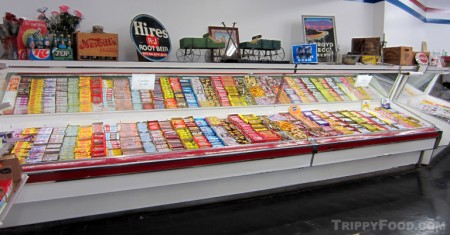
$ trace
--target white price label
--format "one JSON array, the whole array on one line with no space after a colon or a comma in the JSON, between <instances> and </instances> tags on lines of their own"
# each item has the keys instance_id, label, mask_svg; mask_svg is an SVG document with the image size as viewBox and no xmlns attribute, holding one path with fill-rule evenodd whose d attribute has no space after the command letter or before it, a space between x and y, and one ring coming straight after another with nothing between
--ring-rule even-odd
<instances>
[{"instance_id":1,"label":"white price label","mask_svg":"<svg viewBox=\"0 0 450 235\"><path fill-rule=\"evenodd\" d=\"M153 90L154 88L155 82L155 78L156 78L155 74L132 74L131 85L131 89L134 90Z\"/></svg>"},{"instance_id":2,"label":"white price label","mask_svg":"<svg viewBox=\"0 0 450 235\"><path fill-rule=\"evenodd\" d=\"M358 75L354 86L357 87L365 87L369 86L371 80L373 76L369 75Z\"/></svg>"}]
</instances>

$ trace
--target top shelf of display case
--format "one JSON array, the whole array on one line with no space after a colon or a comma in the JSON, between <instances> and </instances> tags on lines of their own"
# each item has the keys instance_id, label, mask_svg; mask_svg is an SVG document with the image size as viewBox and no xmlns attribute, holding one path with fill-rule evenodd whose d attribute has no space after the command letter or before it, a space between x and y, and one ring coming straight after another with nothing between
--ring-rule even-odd
<instances>
[{"instance_id":1,"label":"top shelf of display case","mask_svg":"<svg viewBox=\"0 0 450 235\"><path fill-rule=\"evenodd\" d=\"M200 70L205 71L232 70L238 72L260 72L293 73L297 70L297 73L313 73L319 71L325 73L328 71L366 72L381 73L387 73L407 71L413 71L417 68L414 66L383 65L353 65L331 64L303 65L298 65L295 71L295 64L273 64L251 63L189 63L167 62L122 62L80 61L31 61L9 60L0 60L0 69L6 69L8 68L16 70L29 69L42 69L51 68L55 69L59 68L70 69L104 69L113 70L117 69L124 70L151 70L172 71L177 72L181 70Z\"/></svg>"}]
</instances>

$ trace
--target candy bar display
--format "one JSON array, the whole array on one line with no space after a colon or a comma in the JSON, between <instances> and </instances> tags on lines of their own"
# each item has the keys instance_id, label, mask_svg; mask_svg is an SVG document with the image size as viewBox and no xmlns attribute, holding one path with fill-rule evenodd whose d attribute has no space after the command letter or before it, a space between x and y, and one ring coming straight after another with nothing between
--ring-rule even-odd
<instances>
[{"instance_id":1,"label":"candy bar display","mask_svg":"<svg viewBox=\"0 0 450 235\"><path fill-rule=\"evenodd\" d=\"M242 145L325 137L347 135L358 135L402 129L413 129L428 126L414 118L392 109L377 108L361 111L347 110L328 112L330 111L311 110L301 111L292 106L288 112L284 112L260 116L252 114L231 114L224 118L219 118L214 116L204 117L176 117L165 120L158 120L112 124L94 123L90 125L71 125L62 128L42 127L25 128L19 134L23 140L16 143L12 152L25 163L31 163L62 160L72 160L99 157L115 157L125 155L148 154L159 152L178 151L217 147Z\"/></svg>"},{"instance_id":2,"label":"candy bar display","mask_svg":"<svg viewBox=\"0 0 450 235\"><path fill-rule=\"evenodd\" d=\"M353 86L355 80L351 77L296 77L292 76L274 77L265 75L257 76L205 76L201 77L191 76L174 77L162 76L155 80L154 90L130 90L130 77L71 76L45 77L21 76L11 76L3 100L12 104L13 108L2 112L6 114L29 114L79 112L122 111L129 110L189 108L206 107L231 106L266 105L295 103L335 102L371 99L370 92L363 88Z\"/></svg>"},{"instance_id":3,"label":"candy bar display","mask_svg":"<svg viewBox=\"0 0 450 235\"><path fill-rule=\"evenodd\" d=\"M420 104L420 110L423 112L434 116L445 120L448 122L450 122L450 106L445 106L447 105L440 104L427 100L423 100Z\"/></svg>"}]
</instances>

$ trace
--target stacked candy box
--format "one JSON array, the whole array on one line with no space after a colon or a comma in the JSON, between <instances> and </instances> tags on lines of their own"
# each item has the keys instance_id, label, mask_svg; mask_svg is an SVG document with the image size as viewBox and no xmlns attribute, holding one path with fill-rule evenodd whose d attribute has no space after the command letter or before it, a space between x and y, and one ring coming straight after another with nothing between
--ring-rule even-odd
<instances>
[{"instance_id":1,"label":"stacked candy box","mask_svg":"<svg viewBox=\"0 0 450 235\"><path fill-rule=\"evenodd\" d=\"M277 96L279 89L281 78L275 78L268 76L261 76L257 79L261 87L264 91L266 96L267 103L270 104L275 104L277 101Z\"/></svg>"},{"instance_id":2,"label":"stacked candy box","mask_svg":"<svg viewBox=\"0 0 450 235\"><path fill-rule=\"evenodd\" d=\"M127 78L118 78L114 79L114 96L115 100L116 110L120 111L127 110L131 110L133 109L133 105L132 105L130 88L129 79Z\"/></svg>"},{"instance_id":3,"label":"stacked candy box","mask_svg":"<svg viewBox=\"0 0 450 235\"><path fill-rule=\"evenodd\" d=\"M150 136L156 148L157 153L158 152L165 152L170 151L170 149L167 141L164 135L160 125L158 121L154 120L155 121L148 121L147 124L147 128L149 131Z\"/></svg>"},{"instance_id":4,"label":"stacked candy box","mask_svg":"<svg viewBox=\"0 0 450 235\"><path fill-rule=\"evenodd\" d=\"M232 106L228 97L228 93L224 86L223 86L221 78L218 76L212 76L211 79L212 86L214 87L215 93L216 93L221 106Z\"/></svg>"},{"instance_id":5,"label":"stacked candy box","mask_svg":"<svg viewBox=\"0 0 450 235\"><path fill-rule=\"evenodd\" d=\"M194 91L191 85L191 79L190 79L187 77L183 77L183 78L179 80L181 85L182 91L186 100L187 106L187 107L192 108L199 107Z\"/></svg>"},{"instance_id":6,"label":"stacked candy box","mask_svg":"<svg viewBox=\"0 0 450 235\"><path fill-rule=\"evenodd\" d=\"M396 128L401 129L416 128L424 126L426 126L426 124L422 123L417 119L413 118L415 117L408 116L393 109L385 109L383 108L379 107L372 110L369 109L364 111L370 114L377 117L387 123Z\"/></svg>"},{"instance_id":7,"label":"stacked candy box","mask_svg":"<svg viewBox=\"0 0 450 235\"><path fill-rule=\"evenodd\" d=\"M55 113L56 109L56 78L49 78L44 80L44 90L42 95L43 107L43 113Z\"/></svg>"},{"instance_id":8,"label":"stacked candy box","mask_svg":"<svg viewBox=\"0 0 450 235\"><path fill-rule=\"evenodd\" d=\"M90 83L91 93L91 97L92 107L93 111L100 112L98 111L103 111L103 95L102 82L102 78L100 77L91 77Z\"/></svg>"},{"instance_id":9,"label":"stacked candy box","mask_svg":"<svg viewBox=\"0 0 450 235\"><path fill-rule=\"evenodd\" d=\"M80 77L79 82L79 98L80 108L80 112L92 112L93 110L92 104L91 87L90 88L91 82L91 78L89 77Z\"/></svg>"},{"instance_id":10,"label":"stacked candy box","mask_svg":"<svg viewBox=\"0 0 450 235\"><path fill-rule=\"evenodd\" d=\"M340 80L343 87L346 87L343 89L345 93L347 93L352 100L355 100L351 97L356 97L358 101L359 100L370 100L371 98L370 94L365 91L362 87L354 87L355 81L352 77L341 77Z\"/></svg>"},{"instance_id":11,"label":"stacked candy box","mask_svg":"<svg viewBox=\"0 0 450 235\"><path fill-rule=\"evenodd\" d=\"M76 144L74 150L75 156L74 154L75 159L77 159L90 158L92 146L92 127L93 126L90 125L86 126L79 126Z\"/></svg>"},{"instance_id":12,"label":"stacked candy box","mask_svg":"<svg viewBox=\"0 0 450 235\"><path fill-rule=\"evenodd\" d=\"M67 105L68 107L67 112L80 112L79 92L79 79L77 78L72 78L68 79L68 94Z\"/></svg>"},{"instance_id":13,"label":"stacked candy box","mask_svg":"<svg viewBox=\"0 0 450 235\"><path fill-rule=\"evenodd\" d=\"M341 134L346 135L354 134L355 133L359 133L356 128L349 126L339 118L334 115L330 112L321 112L321 114L317 114L322 118L329 124L329 128L330 127L337 131ZM313 111L316 112L317 112L317 110Z\"/></svg>"},{"instance_id":14,"label":"stacked candy box","mask_svg":"<svg viewBox=\"0 0 450 235\"><path fill-rule=\"evenodd\" d=\"M142 109L154 109L153 94L152 90L140 90L140 97L142 104Z\"/></svg>"},{"instance_id":15,"label":"stacked candy box","mask_svg":"<svg viewBox=\"0 0 450 235\"><path fill-rule=\"evenodd\" d=\"M269 129L263 124L263 120L259 117L252 114L249 114L245 115L239 115L239 117L252 127L252 128L257 134L263 138L265 142L280 141L282 138L274 131Z\"/></svg>"},{"instance_id":16,"label":"stacked candy box","mask_svg":"<svg viewBox=\"0 0 450 235\"><path fill-rule=\"evenodd\" d=\"M56 105L56 113L64 113L68 112L68 79L66 78L56 78L56 95L55 99Z\"/></svg>"},{"instance_id":17,"label":"stacked candy box","mask_svg":"<svg viewBox=\"0 0 450 235\"><path fill-rule=\"evenodd\" d=\"M229 101L232 106L247 106L248 104L244 96L242 96L233 77L231 76L221 76L220 79L224 88L225 88L226 92L227 92Z\"/></svg>"},{"instance_id":18,"label":"stacked candy box","mask_svg":"<svg viewBox=\"0 0 450 235\"><path fill-rule=\"evenodd\" d=\"M108 111L114 111L116 110L114 94L114 83L112 79L102 79L102 90L103 110Z\"/></svg>"},{"instance_id":19,"label":"stacked candy box","mask_svg":"<svg viewBox=\"0 0 450 235\"><path fill-rule=\"evenodd\" d=\"M163 93L161 88L160 81L158 78L155 82L155 85L153 93L154 107L156 109L164 109L165 107L165 105Z\"/></svg>"},{"instance_id":20,"label":"stacked candy box","mask_svg":"<svg viewBox=\"0 0 450 235\"><path fill-rule=\"evenodd\" d=\"M204 118L196 118L194 119L195 123L202 133L203 135L207 140L211 147L220 147L224 146L224 144L221 139L221 138L218 137L215 132L208 124ZM203 145L197 142L199 145L201 149ZM195 134L194 137L195 139Z\"/></svg>"},{"instance_id":21,"label":"stacked candy box","mask_svg":"<svg viewBox=\"0 0 450 235\"><path fill-rule=\"evenodd\" d=\"M17 76L16 79L11 79L8 87L9 88L7 89L12 91L6 95L8 95L8 100L12 100L12 95L17 94L14 110L14 114L27 114L28 112L28 104L30 91L31 83L31 79L29 78L21 78L17 89L17 92L14 92L15 82L16 84L18 80ZM13 104L15 102L10 103Z\"/></svg>"},{"instance_id":22,"label":"stacked candy box","mask_svg":"<svg viewBox=\"0 0 450 235\"><path fill-rule=\"evenodd\" d=\"M311 82L315 85L316 89L320 92L326 101L331 102L338 101L342 101L328 85L322 78L310 78Z\"/></svg>"},{"instance_id":23,"label":"stacked candy box","mask_svg":"<svg viewBox=\"0 0 450 235\"><path fill-rule=\"evenodd\" d=\"M250 105L255 105L257 104L254 97L252 95L250 91L247 87L245 83L245 78L240 76L238 77L234 77L234 78L236 85L237 88L240 95L241 96L245 99L245 102Z\"/></svg>"},{"instance_id":24,"label":"stacked candy box","mask_svg":"<svg viewBox=\"0 0 450 235\"><path fill-rule=\"evenodd\" d=\"M159 121L159 124L164 137L167 142L168 146L169 147L171 151L177 151L182 150L184 149L184 145L176 131L173 128L171 122L167 120L168 121Z\"/></svg>"},{"instance_id":25,"label":"stacked candy box","mask_svg":"<svg viewBox=\"0 0 450 235\"><path fill-rule=\"evenodd\" d=\"M228 115L227 120L240 130L241 133L252 143L258 143L265 142L265 139L254 130L251 125L247 123L238 115Z\"/></svg>"},{"instance_id":26,"label":"stacked candy box","mask_svg":"<svg viewBox=\"0 0 450 235\"><path fill-rule=\"evenodd\" d=\"M195 142L190 130L186 125L183 119L181 118L172 118L170 121L174 130L179 137L185 149L198 149L199 147L196 142Z\"/></svg>"},{"instance_id":27,"label":"stacked candy box","mask_svg":"<svg viewBox=\"0 0 450 235\"><path fill-rule=\"evenodd\" d=\"M248 143L244 136L242 135L238 135L241 133L237 130L232 130L232 126L224 120L224 121L220 120L219 118L215 117L211 116L213 117L206 117L205 120L217 136L224 144L224 145L231 146ZM243 139L239 140L240 137L243 137ZM208 138L209 141L210 140L212 138ZM235 137L236 135L237 139ZM234 132L237 131L236 133Z\"/></svg>"},{"instance_id":28,"label":"stacked candy box","mask_svg":"<svg viewBox=\"0 0 450 235\"><path fill-rule=\"evenodd\" d=\"M170 86L174 94L174 95L177 105L178 108L186 108L187 106L185 97L183 92L182 87L177 77L171 77L170 79L169 77Z\"/></svg>"},{"instance_id":29,"label":"stacked candy box","mask_svg":"<svg viewBox=\"0 0 450 235\"><path fill-rule=\"evenodd\" d=\"M170 83L169 78L165 77L161 77L159 80L161 86L161 90L163 95L164 100L164 104L165 108L171 109L179 107L177 105L177 100L175 99L175 95L173 92L172 88L170 87Z\"/></svg>"},{"instance_id":30,"label":"stacked candy box","mask_svg":"<svg viewBox=\"0 0 450 235\"><path fill-rule=\"evenodd\" d=\"M265 115L262 115L258 117L262 120L262 124L269 130L273 131L284 141L288 140L292 140L293 138L291 137L285 132L277 125L276 125L275 121L270 119L269 116Z\"/></svg>"},{"instance_id":31,"label":"stacked candy box","mask_svg":"<svg viewBox=\"0 0 450 235\"><path fill-rule=\"evenodd\" d=\"M19 159L19 162L23 164L26 163L26 159L27 159L29 155L29 151L30 151L33 145L33 143L29 141L19 141L15 143L14 147L11 152L13 154Z\"/></svg>"},{"instance_id":32,"label":"stacked candy box","mask_svg":"<svg viewBox=\"0 0 450 235\"><path fill-rule=\"evenodd\" d=\"M133 154L144 153L143 145L138 132L137 125L136 123L120 123L118 124L119 130L119 134L120 146L123 153L123 155L129 155Z\"/></svg>"},{"instance_id":33,"label":"stacked candy box","mask_svg":"<svg viewBox=\"0 0 450 235\"><path fill-rule=\"evenodd\" d=\"M77 138L80 126L76 125L69 125L66 127L64 139L62 145L60 153L60 160L71 160L75 158L75 148L77 144Z\"/></svg>"},{"instance_id":34,"label":"stacked candy box","mask_svg":"<svg viewBox=\"0 0 450 235\"><path fill-rule=\"evenodd\" d=\"M191 86L195 97L196 97L199 106L204 107L214 106L211 101L208 100L206 92L199 77L191 77L190 80L191 82Z\"/></svg>"},{"instance_id":35,"label":"stacked candy box","mask_svg":"<svg viewBox=\"0 0 450 235\"><path fill-rule=\"evenodd\" d=\"M148 123L146 122L138 122L137 125L138 130L140 139L142 143L144 150L147 153L153 153L157 152L156 147L152 140L150 133L148 129Z\"/></svg>"},{"instance_id":36,"label":"stacked candy box","mask_svg":"<svg viewBox=\"0 0 450 235\"><path fill-rule=\"evenodd\" d=\"M207 99L206 102L200 104L200 106L204 107L208 107L221 106L221 104L217 93L216 92L211 79L207 77L203 77L201 78L200 79L201 83Z\"/></svg>"},{"instance_id":37,"label":"stacked candy box","mask_svg":"<svg viewBox=\"0 0 450 235\"><path fill-rule=\"evenodd\" d=\"M118 156L123 155L119 139L119 129L117 125L113 124L105 124L103 130L104 128L104 133L105 137L107 152L107 156Z\"/></svg>"},{"instance_id":38,"label":"stacked candy box","mask_svg":"<svg viewBox=\"0 0 450 235\"><path fill-rule=\"evenodd\" d=\"M253 76L245 76L244 79L245 85L249 90L256 103L260 105L267 104L266 98L266 94L263 89L258 82L258 80Z\"/></svg>"},{"instance_id":39,"label":"stacked candy box","mask_svg":"<svg viewBox=\"0 0 450 235\"><path fill-rule=\"evenodd\" d=\"M183 118L183 120L186 126L190 132L194 141L198 147L199 148L209 148L213 146L211 144L203 133L200 127L197 126L197 124L192 116L188 116L190 117Z\"/></svg>"},{"instance_id":40,"label":"stacked candy box","mask_svg":"<svg viewBox=\"0 0 450 235\"><path fill-rule=\"evenodd\" d=\"M269 115L268 117L272 122L273 120L273 126L282 131L287 135L289 139L298 140L305 139L309 138L305 131L300 128L291 121L286 119L284 116L277 114L272 114L274 115Z\"/></svg>"},{"instance_id":41,"label":"stacked candy box","mask_svg":"<svg viewBox=\"0 0 450 235\"><path fill-rule=\"evenodd\" d=\"M133 110L143 110L142 103L140 95L141 94L139 90L131 90L131 100L133 108Z\"/></svg>"},{"instance_id":42,"label":"stacked candy box","mask_svg":"<svg viewBox=\"0 0 450 235\"><path fill-rule=\"evenodd\" d=\"M292 101L292 103L309 103L311 102L308 98L306 94L302 91L301 87L291 78L293 77L284 77L284 79L285 83L289 86L291 90L285 89L286 93L288 93L288 94Z\"/></svg>"},{"instance_id":43,"label":"stacked candy box","mask_svg":"<svg viewBox=\"0 0 450 235\"><path fill-rule=\"evenodd\" d=\"M313 84L306 78L307 79L307 83L304 82L303 79L299 78L293 78L293 80L300 89L301 91L306 97L310 102L318 102L318 100L315 96L312 90L316 89L315 88ZM311 84L313 87L310 89L309 89L307 84ZM316 93L317 95L317 92Z\"/></svg>"},{"instance_id":44,"label":"stacked candy box","mask_svg":"<svg viewBox=\"0 0 450 235\"><path fill-rule=\"evenodd\" d=\"M424 112L432 115L438 117L445 119L449 122L450 122L450 107L445 105L436 103L429 100L423 100L420 104L420 109Z\"/></svg>"},{"instance_id":45,"label":"stacked candy box","mask_svg":"<svg viewBox=\"0 0 450 235\"><path fill-rule=\"evenodd\" d=\"M169 78L166 77L162 77L159 79L162 92L163 95L165 108L171 109L172 108L177 108L177 102L175 98L175 95L171 87L170 83Z\"/></svg>"},{"instance_id":46,"label":"stacked candy box","mask_svg":"<svg viewBox=\"0 0 450 235\"><path fill-rule=\"evenodd\" d=\"M92 132L93 132L91 144L91 157L103 157L107 155L106 146L106 141L104 132L103 128L103 124L104 123L101 122L97 123L93 123L92 126Z\"/></svg>"},{"instance_id":47,"label":"stacked candy box","mask_svg":"<svg viewBox=\"0 0 450 235\"><path fill-rule=\"evenodd\" d=\"M343 77L333 77L333 81L336 86L348 97L348 100L354 101L359 100L363 98L355 88L348 82L347 78Z\"/></svg>"},{"instance_id":48,"label":"stacked candy box","mask_svg":"<svg viewBox=\"0 0 450 235\"><path fill-rule=\"evenodd\" d=\"M42 96L44 91L44 80L42 79L32 79L31 82L29 97L28 106L28 114L39 114L43 112L43 100Z\"/></svg>"},{"instance_id":49,"label":"stacked candy box","mask_svg":"<svg viewBox=\"0 0 450 235\"><path fill-rule=\"evenodd\" d=\"M337 85L335 81L336 81L336 77L328 77L324 78L325 81L331 89L332 90L333 90L337 97L339 97L344 101L349 101L351 100L341 88Z\"/></svg>"},{"instance_id":50,"label":"stacked candy box","mask_svg":"<svg viewBox=\"0 0 450 235\"><path fill-rule=\"evenodd\" d=\"M43 161L55 161L59 160L60 156L59 155L61 151L63 142L65 137L65 132L66 128L53 128L49 140L48 140L43 159ZM50 133L50 131L47 132Z\"/></svg>"}]
</instances>

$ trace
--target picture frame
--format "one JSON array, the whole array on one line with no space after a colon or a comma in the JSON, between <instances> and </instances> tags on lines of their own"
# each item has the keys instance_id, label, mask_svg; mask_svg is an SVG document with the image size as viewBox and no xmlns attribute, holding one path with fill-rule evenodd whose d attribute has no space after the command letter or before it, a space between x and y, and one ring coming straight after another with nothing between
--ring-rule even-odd
<instances>
[{"instance_id":1,"label":"picture frame","mask_svg":"<svg viewBox=\"0 0 450 235\"><path fill-rule=\"evenodd\" d=\"M238 28L232 27L227 27L209 26L208 28L208 32L211 37L216 40L225 42L225 51L224 53L226 58L237 59L241 58L240 57L239 46L239 33ZM230 41L230 37L231 35L231 39Z\"/></svg>"},{"instance_id":2,"label":"picture frame","mask_svg":"<svg viewBox=\"0 0 450 235\"><path fill-rule=\"evenodd\" d=\"M337 50L337 43L335 21L335 16L319 16L303 15L302 19L305 44L317 44L318 60L320 62L336 62Z\"/></svg>"}]
</instances>

